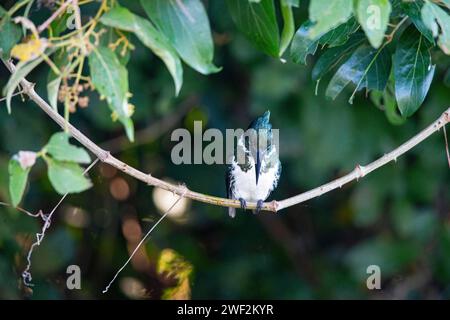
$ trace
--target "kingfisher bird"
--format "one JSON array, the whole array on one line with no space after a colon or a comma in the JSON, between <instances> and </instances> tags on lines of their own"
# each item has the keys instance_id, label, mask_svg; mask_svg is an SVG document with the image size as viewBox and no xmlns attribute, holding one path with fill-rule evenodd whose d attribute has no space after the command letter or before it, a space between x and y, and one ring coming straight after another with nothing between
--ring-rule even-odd
<instances>
[{"instance_id":1,"label":"kingfisher bird","mask_svg":"<svg viewBox=\"0 0 450 320\"><path fill-rule=\"evenodd\" d=\"M272 126L269 121L270 119L270 111L266 111L263 115L252 121L248 128L238 139L234 154L227 168L226 175L226 181L227 197L230 199L236 199L240 201L241 208L245 210L247 202L257 202L257 207L254 213L259 213L265 200L269 197L270 193L277 187L281 172L281 163L279 159L277 147L273 140ZM229 213L230 217L235 218L235 208L229 208Z\"/></svg>"}]
</instances>

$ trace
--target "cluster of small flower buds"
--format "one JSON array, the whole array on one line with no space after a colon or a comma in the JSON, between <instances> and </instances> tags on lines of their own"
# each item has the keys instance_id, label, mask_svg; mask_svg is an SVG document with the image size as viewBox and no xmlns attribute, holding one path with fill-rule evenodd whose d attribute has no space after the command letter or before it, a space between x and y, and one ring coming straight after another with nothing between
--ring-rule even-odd
<instances>
[{"instance_id":1,"label":"cluster of small flower buds","mask_svg":"<svg viewBox=\"0 0 450 320\"><path fill-rule=\"evenodd\" d=\"M79 96L86 90L93 90L92 83L88 82L74 86L70 86L66 84L62 84L59 89L58 96L58 101L64 103L67 99L69 107L69 112L73 113L76 111L76 107L84 108L88 107L89 103L89 96Z\"/></svg>"}]
</instances>

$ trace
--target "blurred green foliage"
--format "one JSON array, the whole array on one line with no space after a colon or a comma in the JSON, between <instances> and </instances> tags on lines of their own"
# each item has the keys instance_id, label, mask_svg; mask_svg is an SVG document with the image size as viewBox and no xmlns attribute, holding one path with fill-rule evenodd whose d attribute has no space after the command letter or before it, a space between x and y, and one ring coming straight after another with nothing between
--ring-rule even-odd
<instances>
[{"instance_id":1,"label":"blurred green foliage","mask_svg":"<svg viewBox=\"0 0 450 320\"><path fill-rule=\"evenodd\" d=\"M170 281L157 264L168 251L187 265L188 272L178 264L168 273L180 271L188 279L191 298L274 298L278 299L347 298L450 298L450 177L442 132L438 132L402 157L357 182L303 204L286 209L276 215L265 213L257 216L239 211L236 219L230 219L224 208L195 203L186 211L183 220L167 219L155 230L146 245L143 261L129 264L106 296L101 292L136 244L136 236L140 237L159 217L158 208L152 200L152 189L103 165L97 165L90 174L94 187L87 192L69 196L56 213L44 242L35 249L32 267L34 288L27 289L20 283L27 251L41 227L40 221L8 207L0 206L0 298L61 299L149 298L160 299L177 289L181 280ZM229 16L223 14L226 4L221 1L209 1L207 9L215 39L215 65L224 67L219 73L205 76L185 67L183 88L175 99L172 80L164 65L132 36L131 40L136 46L128 62L129 84L133 94L129 101L136 106L134 118L137 132L179 111L178 106L193 94L200 100L175 127L191 128L194 120L203 120L206 127L223 129L247 126L251 119L270 108L274 127L280 128L283 175L273 198L280 199L302 192L348 172L357 164L365 164L393 149L433 121L448 107L449 89L444 83L450 63L442 53L436 52L433 61L439 61L430 91L422 107L404 125L394 126L370 100L359 93L351 106L346 102L352 88L332 102L324 98L325 87L319 84L317 96L316 85L311 79L311 63L304 67L266 56L259 52L235 29ZM185 183L195 191L224 196L224 165L173 165L170 160L172 127L159 138L121 151L116 155L124 161L158 177L169 177ZM22 150L39 150L58 129L33 103L14 97L12 116L8 115L3 101L0 108L0 199L8 203L8 162L10 155ZM91 94L89 107L71 116L71 121L94 141L100 143L123 134L120 124L111 122L106 102ZM44 165L38 163L29 176L30 185L22 204L28 210L49 212L61 197L50 186ZM66 267L71 264L79 265L82 272L82 290L66 290ZM382 290L369 291L366 287L366 268L373 263L381 267ZM48 70L42 67L29 77L44 96ZM121 2L143 17L143 12L135 1ZM307 9L303 3L296 14L297 21L304 21ZM2 66L0 86L5 85L9 74ZM49 12L42 9L34 14L44 19ZM135 221L129 229L127 221Z\"/></svg>"}]
</instances>

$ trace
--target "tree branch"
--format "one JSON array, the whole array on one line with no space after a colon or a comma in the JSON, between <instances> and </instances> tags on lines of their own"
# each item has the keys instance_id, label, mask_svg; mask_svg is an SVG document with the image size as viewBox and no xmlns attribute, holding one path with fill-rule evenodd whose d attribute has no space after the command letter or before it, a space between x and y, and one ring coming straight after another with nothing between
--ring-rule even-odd
<instances>
[{"instance_id":1,"label":"tree branch","mask_svg":"<svg viewBox=\"0 0 450 320\"><path fill-rule=\"evenodd\" d=\"M33 101L51 118L62 128L66 128L75 139L94 154L100 160L149 185L155 186L193 200L218 206L240 208L240 201L222 198L208 195L192 191L188 189L183 185L175 185L159 179L149 174L144 173L112 156L109 151L103 149L97 145L71 124L65 122L65 119L61 116L45 101L38 95L34 89L34 85L25 79L20 81L24 92ZM434 122L418 134L394 150L373 162L365 166L358 165L351 173L311 190L281 201L264 202L262 210L273 212L301 203L324 194L338 188L354 180L358 180L373 171L393 160L396 161L397 158L411 149L450 122L450 107ZM6 62L4 63L11 72L16 68L12 62ZM246 204L248 209L256 209L256 203L250 202Z\"/></svg>"},{"instance_id":2,"label":"tree branch","mask_svg":"<svg viewBox=\"0 0 450 320\"><path fill-rule=\"evenodd\" d=\"M396 161L398 157L399 157L426 139L435 132L450 122L450 108L448 108L440 117L425 129L401 145L397 148L371 163L365 166L357 165L353 171L346 175L309 191L278 202L278 210L280 210L306 201L322 195L335 189L340 188L344 185L354 180L358 180L373 171L383 166L391 161Z\"/></svg>"}]
</instances>

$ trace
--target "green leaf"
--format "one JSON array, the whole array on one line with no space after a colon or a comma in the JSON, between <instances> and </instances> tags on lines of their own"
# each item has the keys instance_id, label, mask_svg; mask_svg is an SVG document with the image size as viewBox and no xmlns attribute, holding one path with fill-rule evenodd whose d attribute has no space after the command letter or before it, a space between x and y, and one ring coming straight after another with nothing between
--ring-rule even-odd
<instances>
[{"instance_id":1,"label":"green leaf","mask_svg":"<svg viewBox=\"0 0 450 320\"><path fill-rule=\"evenodd\" d=\"M394 57L394 65L395 95L399 109L402 115L406 117L411 116L420 106L423 102L429 90L434 74L435 68L432 64L431 57L429 51L429 45L424 37L416 31L411 29L406 30L400 39Z\"/></svg>"},{"instance_id":2,"label":"green leaf","mask_svg":"<svg viewBox=\"0 0 450 320\"><path fill-rule=\"evenodd\" d=\"M356 32L359 28L359 24L357 23L356 19L352 18L346 22L328 32L319 39L319 43L323 45L328 45L329 48L340 46L346 43L352 34Z\"/></svg>"},{"instance_id":3,"label":"green leaf","mask_svg":"<svg viewBox=\"0 0 450 320\"><path fill-rule=\"evenodd\" d=\"M6 59L10 58L10 52L13 46L19 42L21 38L22 34L20 27L11 21L11 19L7 13L3 10L0 14L0 46L1 54L0 56Z\"/></svg>"},{"instance_id":4,"label":"green leaf","mask_svg":"<svg viewBox=\"0 0 450 320\"><path fill-rule=\"evenodd\" d=\"M422 20L421 15L421 9L423 5L423 1L419 0L420 1L406 2L402 2L401 4L403 11L407 14L414 24L419 31L432 43L434 43L434 38L432 33L427 27Z\"/></svg>"},{"instance_id":5,"label":"green leaf","mask_svg":"<svg viewBox=\"0 0 450 320\"><path fill-rule=\"evenodd\" d=\"M9 162L8 168L9 174L9 190L12 204L15 208L19 204L23 196L25 189L29 173L31 168L23 169L20 164L14 156Z\"/></svg>"},{"instance_id":6,"label":"green leaf","mask_svg":"<svg viewBox=\"0 0 450 320\"><path fill-rule=\"evenodd\" d=\"M283 18L284 23L282 32L279 52L279 56L282 56L285 51L291 42L293 36L295 31L295 26L293 14L291 4L286 0L281 0L281 10Z\"/></svg>"},{"instance_id":7,"label":"green leaf","mask_svg":"<svg viewBox=\"0 0 450 320\"><path fill-rule=\"evenodd\" d=\"M370 45L363 44L355 50L351 57L343 64L340 67L332 78L326 90L326 96L330 98L335 99L342 90L350 83L354 83L356 86L349 100L352 104L355 93L367 85L368 80L367 76L372 70L377 68L376 60L380 55L381 51L386 49L381 49L376 50L369 46ZM371 80L370 84L374 86L379 84L378 82L386 84L388 76L384 79L375 79L376 76L384 74L376 72L371 76Z\"/></svg>"},{"instance_id":8,"label":"green leaf","mask_svg":"<svg viewBox=\"0 0 450 320\"><path fill-rule=\"evenodd\" d=\"M50 79L50 74L55 75L57 76L53 77L55 78L51 77L52 78L47 84L47 91L48 99L49 103L55 111L57 111L58 95L59 88L62 80L62 76L58 76L51 70L50 69L49 77Z\"/></svg>"},{"instance_id":9,"label":"green leaf","mask_svg":"<svg viewBox=\"0 0 450 320\"><path fill-rule=\"evenodd\" d=\"M295 34L293 39L290 51L293 62L298 63L306 64L306 60L308 55L314 55L317 49L318 45L318 40L311 40L308 36L308 31L311 26L311 22L307 20L307 21L302 24Z\"/></svg>"},{"instance_id":10,"label":"green leaf","mask_svg":"<svg viewBox=\"0 0 450 320\"><path fill-rule=\"evenodd\" d=\"M151 22L139 16L134 14L125 8L117 6L112 9L101 17L100 21L104 24L108 26L132 32L136 35L136 37L156 55L161 58L166 65L173 78L175 85L175 90L177 96L182 86L183 76L183 69L178 55L164 34L157 30L151 23Z\"/></svg>"},{"instance_id":11,"label":"green leaf","mask_svg":"<svg viewBox=\"0 0 450 320\"><path fill-rule=\"evenodd\" d=\"M52 22L49 27L49 31L53 37L57 37L63 32L67 29L67 25L69 18L74 14L67 11L66 11L58 18L52 21Z\"/></svg>"},{"instance_id":12,"label":"green leaf","mask_svg":"<svg viewBox=\"0 0 450 320\"><path fill-rule=\"evenodd\" d=\"M70 161L80 163L90 163L91 161L89 154L87 153L85 149L69 144L69 135L64 132L60 132L52 135L52 136L47 144L44 148L54 159L61 161Z\"/></svg>"},{"instance_id":13,"label":"green leaf","mask_svg":"<svg viewBox=\"0 0 450 320\"><path fill-rule=\"evenodd\" d=\"M119 61L115 53L107 47L100 46L93 49L89 56L90 73L93 84L101 95L105 97L111 109L116 114L118 119L124 125L128 137L130 141L134 141L134 133L133 124L130 118L132 114L132 111L128 102L128 73L126 68Z\"/></svg>"},{"instance_id":14,"label":"green leaf","mask_svg":"<svg viewBox=\"0 0 450 320\"><path fill-rule=\"evenodd\" d=\"M145 11L152 21L167 38L184 61L190 66L202 74L210 74L222 70L213 64L214 47L208 17L200 0L186 0L182 1L176 0L155 0L149 1L141 0L141 4Z\"/></svg>"},{"instance_id":15,"label":"green leaf","mask_svg":"<svg viewBox=\"0 0 450 320\"><path fill-rule=\"evenodd\" d=\"M233 20L241 32L260 50L273 57L278 57L280 50L279 42L280 42L278 25L276 20L275 9L273 0L262 0L258 3L251 3L246 1L236 0L227 0L228 7Z\"/></svg>"},{"instance_id":16,"label":"green leaf","mask_svg":"<svg viewBox=\"0 0 450 320\"><path fill-rule=\"evenodd\" d=\"M78 193L86 190L92 186L90 180L83 175L83 168L76 163L72 162L63 162L56 160L47 158L48 172L48 176L50 181L52 185L58 193L63 195L67 193Z\"/></svg>"},{"instance_id":17,"label":"green leaf","mask_svg":"<svg viewBox=\"0 0 450 320\"><path fill-rule=\"evenodd\" d=\"M442 9L437 5L433 3L427 1L423 7L422 6L421 14L423 22L432 33L435 38L438 37L438 44L443 52L448 55L450 55L450 16Z\"/></svg>"},{"instance_id":18,"label":"green leaf","mask_svg":"<svg viewBox=\"0 0 450 320\"><path fill-rule=\"evenodd\" d=\"M347 21L352 15L352 1L346 0L331 0L327 1L321 0L311 0L309 7L309 19L316 24L310 29L309 34L310 39L317 39L332 29Z\"/></svg>"},{"instance_id":19,"label":"green leaf","mask_svg":"<svg viewBox=\"0 0 450 320\"><path fill-rule=\"evenodd\" d=\"M391 70L392 62L391 55L386 47L378 52L373 50L372 54L375 58L375 53L377 55L372 64L366 75L366 86L368 90L373 90L384 91L388 81Z\"/></svg>"},{"instance_id":20,"label":"green leaf","mask_svg":"<svg viewBox=\"0 0 450 320\"><path fill-rule=\"evenodd\" d=\"M11 113L11 101L13 94L15 90L23 79L25 77L43 61L43 57L42 56L30 61L26 61L20 62L16 65L16 69L14 71L11 75L6 85L3 90L3 94L6 95L6 102L8 113Z\"/></svg>"},{"instance_id":21,"label":"green leaf","mask_svg":"<svg viewBox=\"0 0 450 320\"><path fill-rule=\"evenodd\" d=\"M349 41L344 44L344 45L328 49L323 53L317 61L313 68L312 73L312 80L316 81L323 77L327 73L336 66L343 60L347 59L352 52L366 39L362 34L355 34L355 36L351 37Z\"/></svg>"},{"instance_id":22,"label":"green leaf","mask_svg":"<svg viewBox=\"0 0 450 320\"><path fill-rule=\"evenodd\" d=\"M371 44L374 48L378 48L382 44L383 40L388 24L391 11L391 5L389 0L357 0L356 5L356 14L359 22L367 36Z\"/></svg>"}]
</instances>

